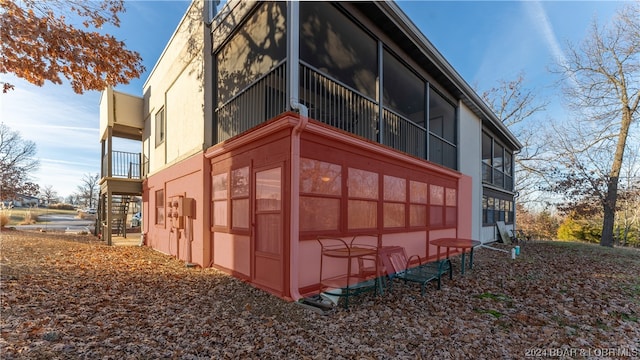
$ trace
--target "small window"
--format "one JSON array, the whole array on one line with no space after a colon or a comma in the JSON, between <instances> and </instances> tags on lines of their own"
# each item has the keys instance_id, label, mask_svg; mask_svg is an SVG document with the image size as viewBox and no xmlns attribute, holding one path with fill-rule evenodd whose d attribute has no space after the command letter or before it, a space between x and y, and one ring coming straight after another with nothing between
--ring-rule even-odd
<instances>
[{"instance_id":1,"label":"small window","mask_svg":"<svg viewBox=\"0 0 640 360\"><path fill-rule=\"evenodd\" d=\"M349 198L348 203L348 229L373 229L377 227L377 200L379 195L378 180L378 173L352 168L348 168L348 175Z\"/></svg>"},{"instance_id":2,"label":"small window","mask_svg":"<svg viewBox=\"0 0 640 360\"><path fill-rule=\"evenodd\" d=\"M231 197L232 195L231 206L232 228L248 230L249 226L249 167L245 167L237 169L231 171Z\"/></svg>"},{"instance_id":3,"label":"small window","mask_svg":"<svg viewBox=\"0 0 640 360\"><path fill-rule=\"evenodd\" d=\"M445 208L445 187L431 184L430 187L430 199L429 197L430 208L429 219L430 217L429 225L439 227L444 225L444 214L443 212Z\"/></svg>"},{"instance_id":4,"label":"small window","mask_svg":"<svg viewBox=\"0 0 640 360\"><path fill-rule=\"evenodd\" d=\"M165 122L165 111L163 106L157 113L156 111L155 120L155 143L156 147L157 147L164 143L165 139L165 131L166 127Z\"/></svg>"},{"instance_id":5,"label":"small window","mask_svg":"<svg viewBox=\"0 0 640 360\"><path fill-rule=\"evenodd\" d=\"M385 201L383 205L383 222L385 228L392 228L405 227L406 182L406 180L402 178L386 175L383 178L384 191L383 195Z\"/></svg>"},{"instance_id":6,"label":"small window","mask_svg":"<svg viewBox=\"0 0 640 360\"><path fill-rule=\"evenodd\" d=\"M212 186L213 194L212 205L213 209L212 213L213 217L213 225L220 227L228 227L228 176L226 172L212 176Z\"/></svg>"},{"instance_id":7,"label":"small window","mask_svg":"<svg viewBox=\"0 0 640 360\"><path fill-rule=\"evenodd\" d=\"M378 199L378 173L352 168L349 168L348 173L348 178L349 196L350 198L354 197L368 199Z\"/></svg>"},{"instance_id":8,"label":"small window","mask_svg":"<svg viewBox=\"0 0 640 360\"><path fill-rule=\"evenodd\" d=\"M410 181L410 189L409 193L410 197L410 227L423 227L427 225L427 215L428 193L428 185L429 184L417 181Z\"/></svg>"},{"instance_id":9,"label":"small window","mask_svg":"<svg viewBox=\"0 0 640 360\"><path fill-rule=\"evenodd\" d=\"M342 168L340 165L307 158L301 158L300 163L300 227L301 231L332 231L339 230L341 209L342 179Z\"/></svg>"},{"instance_id":10,"label":"small window","mask_svg":"<svg viewBox=\"0 0 640 360\"><path fill-rule=\"evenodd\" d=\"M165 202L164 197L164 191L163 189L155 192L155 224L158 225L164 225L165 223L165 210L164 206Z\"/></svg>"}]
</instances>

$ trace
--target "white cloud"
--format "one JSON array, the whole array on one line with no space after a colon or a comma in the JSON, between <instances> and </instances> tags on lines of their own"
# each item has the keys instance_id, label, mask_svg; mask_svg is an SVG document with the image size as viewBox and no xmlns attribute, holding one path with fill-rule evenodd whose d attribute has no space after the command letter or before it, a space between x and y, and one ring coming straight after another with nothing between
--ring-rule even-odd
<instances>
[{"instance_id":1,"label":"white cloud","mask_svg":"<svg viewBox=\"0 0 640 360\"><path fill-rule=\"evenodd\" d=\"M37 157L40 161L39 170L33 174L33 181L42 186L51 185L62 197L74 193L84 174L100 172L99 114L99 92L89 92L83 95L74 94L68 85L47 84L40 88L13 76L3 76L3 80L15 84L15 89L5 94L0 94L0 109L1 121L15 131L19 132L23 139L35 142L37 149Z\"/></svg>"},{"instance_id":2,"label":"white cloud","mask_svg":"<svg viewBox=\"0 0 640 360\"><path fill-rule=\"evenodd\" d=\"M523 12L523 8L516 3L497 3L488 4L486 9L496 12L488 15L492 25L487 27L476 36L484 48L482 55L478 57L476 71L470 82L480 84L480 88L489 88L496 85L499 79L509 80L517 77L519 73L524 72L527 76L528 81L543 79L546 75L546 54L543 42L538 34L530 30L532 26L527 15Z\"/></svg>"},{"instance_id":3,"label":"white cloud","mask_svg":"<svg viewBox=\"0 0 640 360\"><path fill-rule=\"evenodd\" d=\"M530 16L533 24L537 27L537 29L543 36L546 46L553 57L555 62L562 65L567 64L567 58L558 40L552 24L541 2L539 1L528 1L523 3L527 10L527 12ZM570 78L571 86L577 86L574 77Z\"/></svg>"}]
</instances>

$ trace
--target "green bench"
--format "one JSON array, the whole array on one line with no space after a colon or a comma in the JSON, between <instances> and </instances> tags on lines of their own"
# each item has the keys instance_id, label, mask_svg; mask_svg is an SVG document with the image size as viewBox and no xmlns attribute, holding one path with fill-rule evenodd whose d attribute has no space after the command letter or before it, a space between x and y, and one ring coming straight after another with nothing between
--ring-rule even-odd
<instances>
[{"instance_id":1,"label":"green bench","mask_svg":"<svg viewBox=\"0 0 640 360\"><path fill-rule=\"evenodd\" d=\"M445 259L432 262L422 263L420 257L416 255L407 258L403 248L402 251L398 251L388 254L388 259L382 261L387 263L385 265L390 281L390 287L395 277L406 282L414 282L420 284L421 288L421 295L424 296L427 284L431 281L437 281L437 289L441 289L441 279L442 275L448 272L450 280L452 277L452 268L450 259ZM391 269L388 268L390 265Z\"/></svg>"}]
</instances>

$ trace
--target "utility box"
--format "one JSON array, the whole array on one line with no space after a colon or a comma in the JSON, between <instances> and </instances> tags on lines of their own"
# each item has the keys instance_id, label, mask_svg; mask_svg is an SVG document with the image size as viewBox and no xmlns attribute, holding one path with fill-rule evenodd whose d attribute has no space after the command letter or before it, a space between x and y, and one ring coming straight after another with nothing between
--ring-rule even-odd
<instances>
[{"instance_id":1,"label":"utility box","mask_svg":"<svg viewBox=\"0 0 640 360\"><path fill-rule=\"evenodd\" d=\"M169 198L167 213L167 217L169 218L172 228L180 229L184 229L185 225L185 217L193 218L195 213L194 206L195 202L193 198L188 198L179 194L178 196L173 196Z\"/></svg>"}]
</instances>

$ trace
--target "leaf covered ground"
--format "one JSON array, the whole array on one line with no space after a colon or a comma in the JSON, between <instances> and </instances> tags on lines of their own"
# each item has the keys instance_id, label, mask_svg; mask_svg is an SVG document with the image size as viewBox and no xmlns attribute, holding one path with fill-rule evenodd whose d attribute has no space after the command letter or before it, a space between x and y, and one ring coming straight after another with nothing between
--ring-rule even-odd
<instances>
[{"instance_id":1,"label":"leaf covered ground","mask_svg":"<svg viewBox=\"0 0 640 360\"><path fill-rule=\"evenodd\" d=\"M4 230L1 236L1 273L0 356L4 359L275 359L472 359L571 358L640 358L640 252L636 250L610 249L591 245L553 242L529 242L522 244L521 256L514 261L504 252L482 249L476 250L473 270L460 276L458 258L454 259L454 280L444 279L441 291L430 285L424 298L416 285L395 282L392 291L380 296L365 294L353 300L348 311L340 308L325 316L277 298L213 269L187 268L183 262L145 247L109 247L91 237Z\"/></svg>"}]
</instances>

